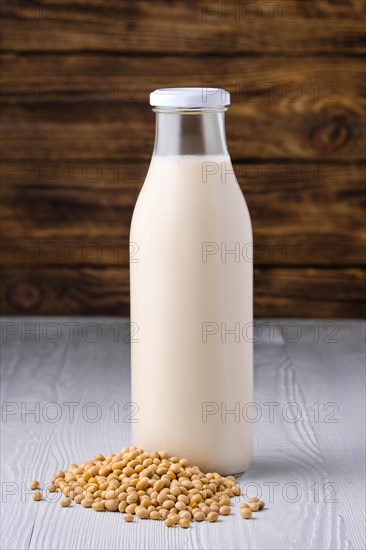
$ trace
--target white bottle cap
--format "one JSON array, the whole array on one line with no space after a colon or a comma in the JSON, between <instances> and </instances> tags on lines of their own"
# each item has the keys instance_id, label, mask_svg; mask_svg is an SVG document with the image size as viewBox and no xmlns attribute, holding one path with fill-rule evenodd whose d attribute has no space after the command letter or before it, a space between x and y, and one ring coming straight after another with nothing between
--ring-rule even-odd
<instances>
[{"instance_id":1,"label":"white bottle cap","mask_svg":"<svg viewBox=\"0 0 366 550\"><path fill-rule=\"evenodd\" d=\"M230 93L225 90L220 88L198 87L188 87L186 88L171 88L157 89L150 94L150 103L152 106L163 107L195 108L216 107L223 107L230 104Z\"/></svg>"}]
</instances>

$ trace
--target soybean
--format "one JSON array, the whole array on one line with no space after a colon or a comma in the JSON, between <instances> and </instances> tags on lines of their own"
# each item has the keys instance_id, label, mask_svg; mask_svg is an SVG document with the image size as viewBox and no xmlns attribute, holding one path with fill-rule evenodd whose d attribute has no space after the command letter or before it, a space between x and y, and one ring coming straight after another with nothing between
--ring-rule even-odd
<instances>
[{"instance_id":1,"label":"soybean","mask_svg":"<svg viewBox=\"0 0 366 550\"><path fill-rule=\"evenodd\" d=\"M136 516L140 518L141 519L145 519L149 517L149 513L148 511L145 507L139 506L141 507L137 507L135 511Z\"/></svg>"},{"instance_id":2,"label":"soybean","mask_svg":"<svg viewBox=\"0 0 366 550\"><path fill-rule=\"evenodd\" d=\"M184 517L179 520L179 526L183 528L188 528L190 525L190 520L188 518Z\"/></svg>"},{"instance_id":3,"label":"soybean","mask_svg":"<svg viewBox=\"0 0 366 550\"><path fill-rule=\"evenodd\" d=\"M252 516L252 511L248 508L243 508L240 510L240 514L243 519L250 519Z\"/></svg>"},{"instance_id":4,"label":"soybean","mask_svg":"<svg viewBox=\"0 0 366 550\"><path fill-rule=\"evenodd\" d=\"M105 510L105 506L104 501L100 500L101 501L97 501L93 502L92 507L95 511L101 511Z\"/></svg>"},{"instance_id":5,"label":"soybean","mask_svg":"<svg viewBox=\"0 0 366 550\"><path fill-rule=\"evenodd\" d=\"M220 515L229 515L231 511L230 505L232 496L240 496L240 489L232 475L224 477L215 472L203 473L198 466L190 465L188 459L169 455L166 450L147 452L135 446L121 448L120 452L104 455L98 453L90 460L76 464L70 464L67 470L57 470L47 490L51 493L61 490L62 495L61 506L69 506L72 502L97 511L120 512L125 522L133 521L135 515L141 519L164 520L165 525L172 526L178 524L186 529L192 520L199 522L206 520L214 523ZM240 503L240 516L248 520L253 511L262 510L266 505L256 497L249 497L249 503L244 502ZM35 480L28 485L32 490L39 487L39 482ZM42 493L38 491L32 496L36 500L42 500Z\"/></svg>"},{"instance_id":6,"label":"soybean","mask_svg":"<svg viewBox=\"0 0 366 550\"><path fill-rule=\"evenodd\" d=\"M109 499L105 501L104 505L105 509L111 512L113 512L117 511L118 507L118 501L115 499Z\"/></svg>"},{"instance_id":7,"label":"soybean","mask_svg":"<svg viewBox=\"0 0 366 550\"><path fill-rule=\"evenodd\" d=\"M174 521L174 524L178 524L180 519L178 515L175 513L171 513L168 515L168 519L169 518Z\"/></svg>"},{"instance_id":8,"label":"soybean","mask_svg":"<svg viewBox=\"0 0 366 550\"><path fill-rule=\"evenodd\" d=\"M211 511L207 516L208 521L212 522L216 522L218 518L218 513L214 511Z\"/></svg>"},{"instance_id":9,"label":"soybean","mask_svg":"<svg viewBox=\"0 0 366 550\"><path fill-rule=\"evenodd\" d=\"M198 511L193 514L194 521L200 522L204 520L206 516L202 511Z\"/></svg>"}]
</instances>

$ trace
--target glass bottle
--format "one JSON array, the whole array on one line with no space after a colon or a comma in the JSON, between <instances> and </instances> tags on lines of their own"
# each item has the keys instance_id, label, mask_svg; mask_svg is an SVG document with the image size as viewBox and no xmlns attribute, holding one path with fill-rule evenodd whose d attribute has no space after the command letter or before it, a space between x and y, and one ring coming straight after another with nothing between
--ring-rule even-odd
<instances>
[{"instance_id":1,"label":"glass bottle","mask_svg":"<svg viewBox=\"0 0 366 550\"><path fill-rule=\"evenodd\" d=\"M131 318L132 325L131 362L132 401L137 411L132 420L132 443L148 451L164 449L172 456L185 457L207 471L216 471L223 475L239 473L247 469L252 453L252 425L249 417L250 404L253 400L253 359L252 328L253 324L252 231L249 213L242 193L235 176L226 143L225 130L225 113L231 97L225 90L200 88L158 89L149 96L156 113L156 132L154 149L149 169L134 210L130 235L130 250L134 251L130 263Z\"/></svg>"}]
</instances>

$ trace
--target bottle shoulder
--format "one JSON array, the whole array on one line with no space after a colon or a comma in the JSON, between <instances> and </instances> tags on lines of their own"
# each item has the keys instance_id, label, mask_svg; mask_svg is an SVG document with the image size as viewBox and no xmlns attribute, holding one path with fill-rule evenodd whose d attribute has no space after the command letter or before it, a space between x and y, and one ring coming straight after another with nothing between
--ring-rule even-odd
<instances>
[{"instance_id":1,"label":"bottle shoulder","mask_svg":"<svg viewBox=\"0 0 366 550\"><path fill-rule=\"evenodd\" d=\"M163 225L167 227L174 227L197 226L203 224L214 227L236 227L240 231L251 232L251 222L248 208L243 193L235 176L230 157L206 157L191 157L175 158L169 157L153 158L136 203L132 220L132 229L137 224L144 226Z\"/></svg>"}]
</instances>

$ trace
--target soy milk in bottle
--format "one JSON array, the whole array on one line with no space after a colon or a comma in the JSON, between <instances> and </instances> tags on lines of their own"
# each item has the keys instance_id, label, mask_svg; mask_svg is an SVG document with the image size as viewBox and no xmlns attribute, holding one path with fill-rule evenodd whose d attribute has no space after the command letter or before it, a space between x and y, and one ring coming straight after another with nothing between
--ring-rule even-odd
<instances>
[{"instance_id":1,"label":"soy milk in bottle","mask_svg":"<svg viewBox=\"0 0 366 550\"><path fill-rule=\"evenodd\" d=\"M130 231L130 269L132 344L132 401L137 411L132 420L132 443L148 451L164 449L171 455L186 457L206 471L216 471L223 475L239 473L247 469L251 458L252 442L252 427L248 408L253 400L252 298L253 294L252 269L252 228L247 206L235 176L226 143L224 120L230 97L226 90L201 88L156 89L149 98L156 114L156 132L154 149L148 173L135 207Z\"/></svg>"}]
</instances>

